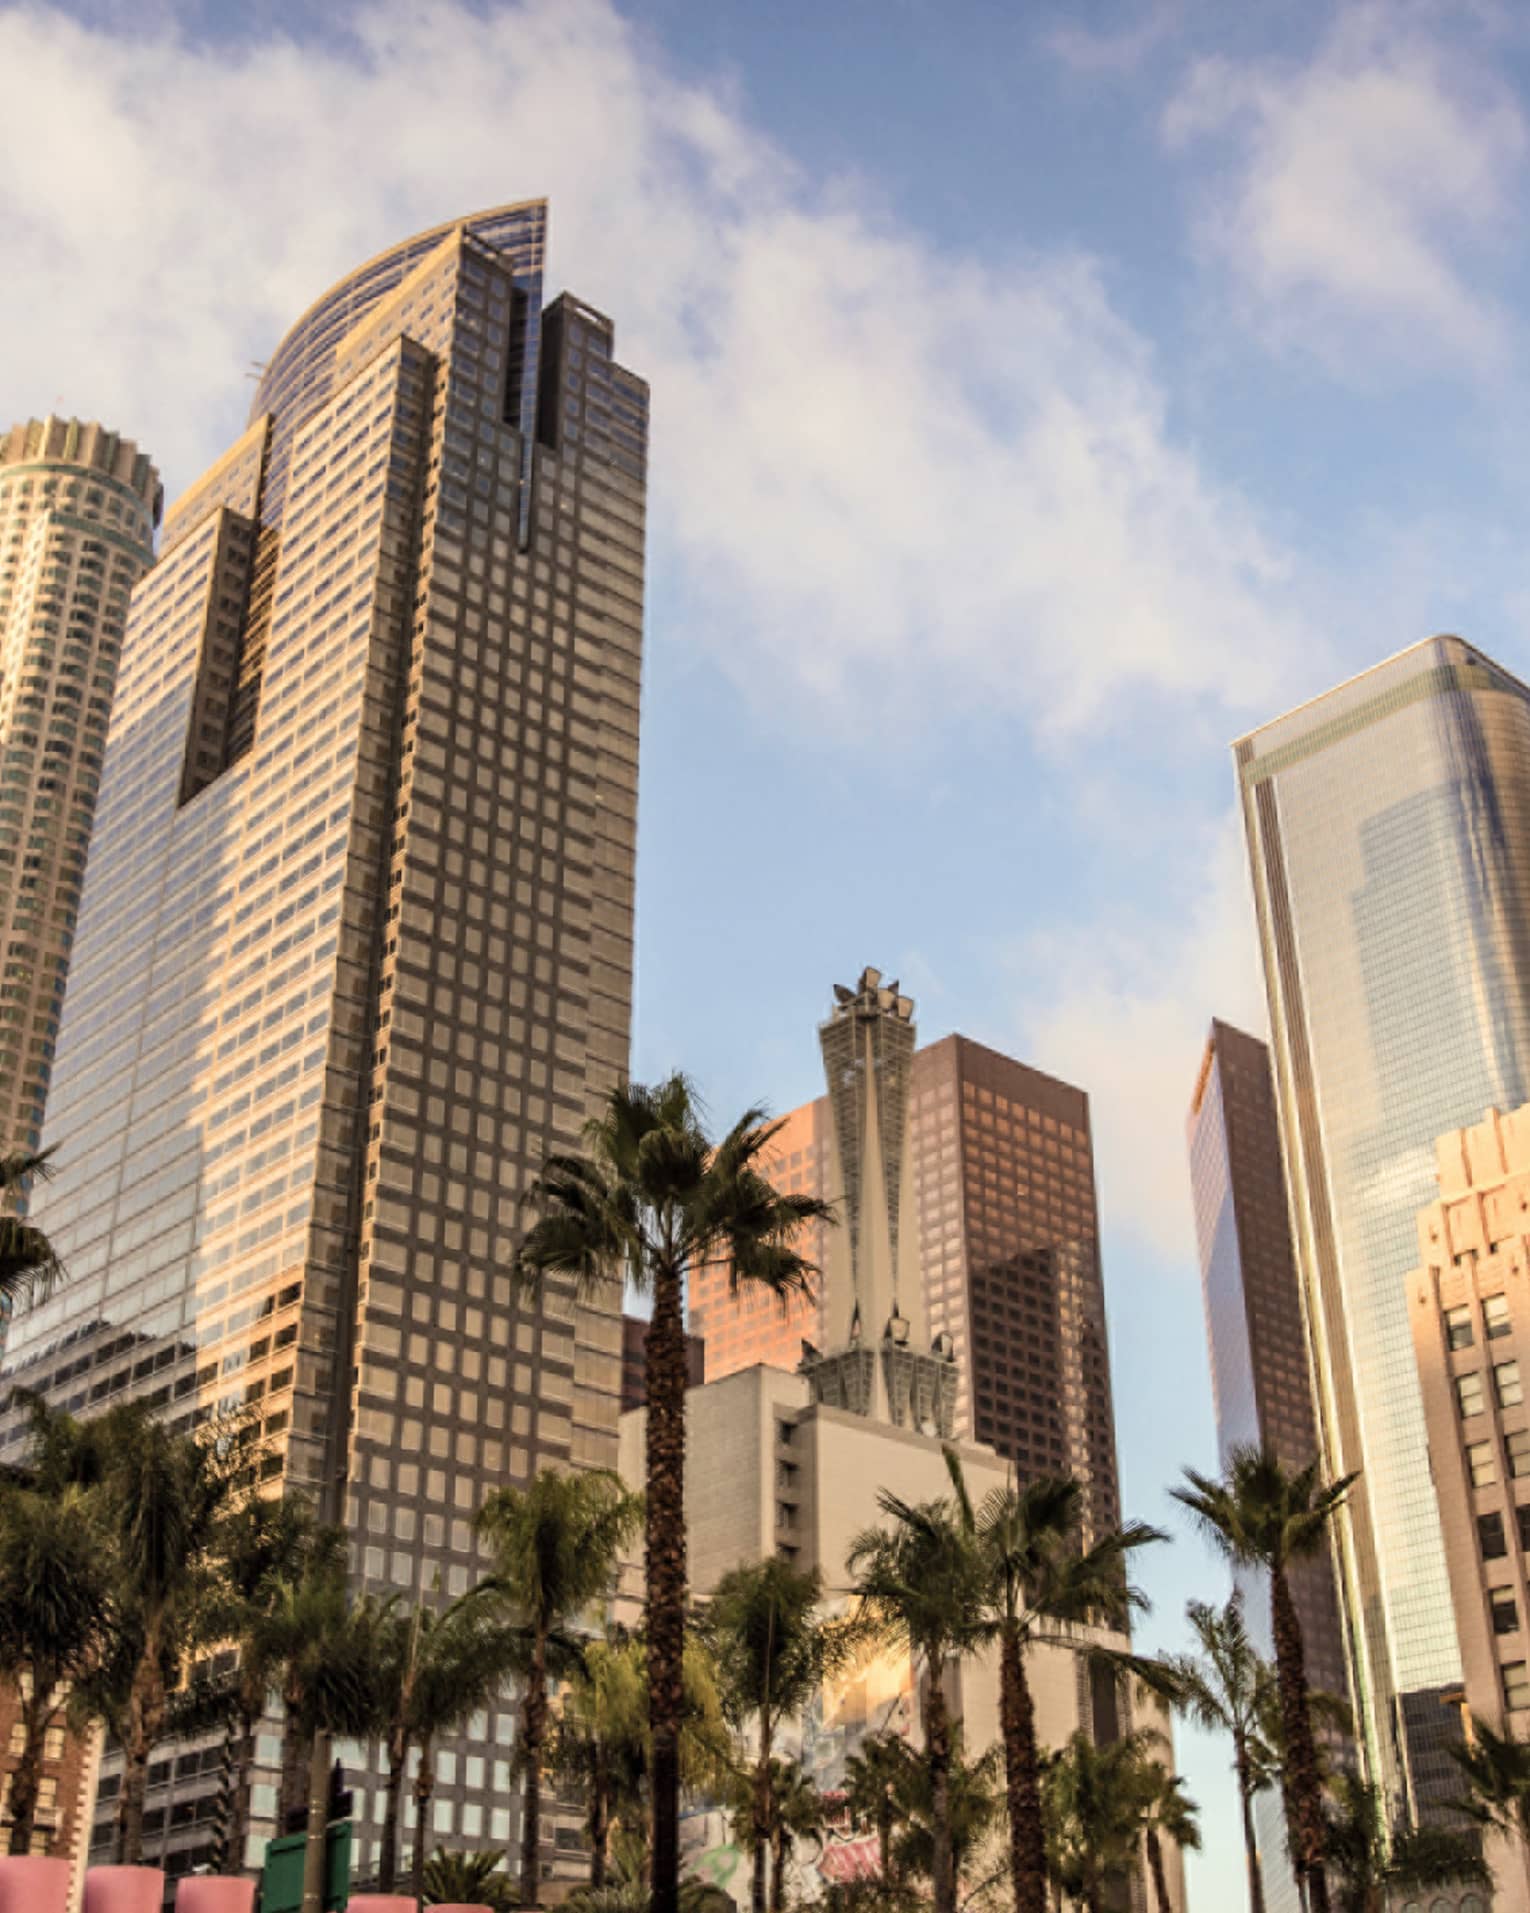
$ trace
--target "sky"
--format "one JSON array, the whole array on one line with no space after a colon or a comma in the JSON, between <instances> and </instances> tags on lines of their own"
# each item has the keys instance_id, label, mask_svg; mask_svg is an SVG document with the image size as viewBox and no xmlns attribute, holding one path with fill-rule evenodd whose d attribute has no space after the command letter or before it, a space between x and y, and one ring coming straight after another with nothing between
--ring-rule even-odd
<instances>
[{"instance_id":1,"label":"sky","mask_svg":"<svg viewBox=\"0 0 1530 1913\"><path fill-rule=\"evenodd\" d=\"M1086 1087L1093 1102L1125 1503L1177 1533L1145 1566L1148 1647L1178 1641L1185 1598L1220 1593L1223 1571L1175 1519L1166 1485L1216 1457L1182 1129L1209 1017L1265 1028L1228 744L1241 733L1430 632L1453 629L1530 675L1524 527L1530 502L1530 244L1516 212L1530 187L1530 15L1498 0L1269 0L1262 6L903 0L486 0L1 4L0 423L52 410L100 418L150 448L174 497L243 424L253 367L326 286L394 238L462 212L544 192L552 199L549 277L614 317L620 357L654 388L634 1070L692 1072L720 1120L757 1098L786 1109L819 1090L815 1029L835 983L875 963L915 995L923 1039L958 1030ZM1240 1857L1225 1747L1185 1732L1178 1757L1207 1824L1190 1880L1197 1913L1240 1904Z\"/></svg>"}]
</instances>

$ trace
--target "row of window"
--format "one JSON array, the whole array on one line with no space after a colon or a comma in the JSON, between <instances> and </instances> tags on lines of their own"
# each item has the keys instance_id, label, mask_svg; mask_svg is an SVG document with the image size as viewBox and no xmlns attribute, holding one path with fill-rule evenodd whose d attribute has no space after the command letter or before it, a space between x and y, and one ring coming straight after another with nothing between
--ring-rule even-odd
<instances>
[{"instance_id":1,"label":"row of window","mask_svg":"<svg viewBox=\"0 0 1530 1913\"><path fill-rule=\"evenodd\" d=\"M1470 1305L1461 1305L1446 1310L1444 1317L1448 1349L1454 1351L1473 1346L1475 1337ZM1482 1298L1481 1304L1486 1340L1496 1339L1510 1334L1509 1306L1506 1295L1499 1293Z\"/></svg>"},{"instance_id":2,"label":"row of window","mask_svg":"<svg viewBox=\"0 0 1530 1913\"><path fill-rule=\"evenodd\" d=\"M1499 1407L1504 1408L1520 1405L1524 1401L1523 1383L1518 1359L1513 1359L1494 1365L1492 1372L1495 1396ZM1455 1376L1455 1384L1460 1416L1465 1419L1482 1414L1486 1406L1485 1378L1481 1370Z\"/></svg>"}]
</instances>

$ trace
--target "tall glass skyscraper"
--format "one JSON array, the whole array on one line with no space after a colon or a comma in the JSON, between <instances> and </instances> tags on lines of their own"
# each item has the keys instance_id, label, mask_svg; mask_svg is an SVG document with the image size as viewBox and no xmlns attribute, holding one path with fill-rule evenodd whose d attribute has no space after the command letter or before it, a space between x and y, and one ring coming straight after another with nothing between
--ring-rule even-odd
<instances>
[{"instance_id":1,"label":"tall glass skyscraper","mask_svg":"<svg viewBox=\"0 0 1530 1913\"><path fill-rule=\"evenodd\" d=\"M49 1111L59 1173L36 1206L70 1279L16 1320L5 1373L79 1412L138 1395L183 1427L225 1405L257 1418L259 1479L309 1496L348 1529L356 1580L409 1594L461 1592L477 1574L471 1518L489 1490L549 1463L614 1464L622 1324L555 1291L537 1308L513 1309L508 1276L524 1189L550 1147L566 1147L628 1060L647 431L647 387L613 360L612 323L568 295L542 310L545 205L534 200L438 227L394 247L335 286L293 327L266 365L246 432L168 513L160 561L134 597ZM448 1747L426 1840L480 1847L514 1841L510 1720L481 1717ZM199 1853L196 1799L217 1783L168 1761L149 1806L179 1871ZM361 1801L362 1868L381 1803ZM275 1798L265 1768L255 1801L267 1831Z\"/></svg>"},{"instance_id":2,"label":"tall glass skyscraper","mask_svg":"<svg viewBox=\"0 0 1530 1913\"><path fill-rule=\"evenodd\" d=\"M1434 1138L1479 1120L1487 1107L1518 1108L1530 1082L1530 690L1470 645L1444 636L1417 645L1240 741L1235 748L1263 953L1295 1248L1304 1293L1320 1439L1331 1471L1364 1470L1341 1536L1340 1561L1353 1648L1351 1671L1363 1734L1380 1776L1418 1812L1452 1797L1459 1785L1444 1749L1460 1732L1450 1696L1462 1673L1408 1321L1405 1280L1416 1259L1415 1214L1434 1197Z\"/></svg>"}]
</instances>

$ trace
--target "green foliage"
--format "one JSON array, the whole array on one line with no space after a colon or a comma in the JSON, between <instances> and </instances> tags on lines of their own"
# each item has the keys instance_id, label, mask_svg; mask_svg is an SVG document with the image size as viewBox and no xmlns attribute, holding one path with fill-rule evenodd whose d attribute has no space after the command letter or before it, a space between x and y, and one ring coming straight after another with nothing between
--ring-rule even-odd
<instances>
[{"instance_id":1,"label":"green foliage","mask_svg":"<svg viewBox=\"0 0 1530 1913\"><path fill-rule=\"evenodd\" d=\"M505 1857L503 1851L451 1852L439 1847L425 1863L423 1878L423 1905L428 1906L457 1904L489 1907L495 1913L511 1913L517 1904L512 1883L500 1866Z\"/></svg>"},{"instance_id":2,"label":"green foliage","mask_svg":"<svg viewBox=\"0 0 1530 1913\"><path fill-rule=\"evenodd\" d=\"M1233 1563L1283 1571L1291 1562L1315 1555L1324 1545L1330 1522L1345 1501L1359 1473L1325 1483L1316 1458L1303 1469L1287 1470L1272 1451L1251 1446L1233 1448L1224 1478L1219 1480L1185 1469L1188 1486L1171 1489L1173 1496L1190 1511L1205 1534Z\"/></svg>"},{"instance_id":3,"label":"green foliage","mask_svg":"<svg viewBox=\"0 0 1530 1913\"><path fill-rule=\"evenodd\" d=\"M953 1730L948 1809L953 1869L958 1880L967 1873L1002 1812L1001 1751L997 1744L976 1760L966 1760L960 1728ZM934 1882L935 1805L929 1764L909 1748L895 1790L899 1824L893 1840L894 1878L905 1881L914 1878Z\"/></svg>"},{"instance_id":4,"label":"green foliage","mask_svg":"<svg viewBox=\"0 0 1530 1913\"><path fill-rule=\"evenodd\" d=\"M521 1626L528 1658L534 1635L550 1636L579 1619L592 1604L609 1596L619 1554L639 1532L643 1504L611 1471L566 1472L544 1468L524 1487L504 1486L491 1495L477 1516L476 1529L493 1547L493 1571L477 1592L479 1601L498 1599ZM572 1654L572 1642L558 1643Z\"/></svg>"},{"instance_id":5,"label":"green foliage","mask_svg":"<svg viewBox=\"0 0 1530 1913\"><path fill-rule=\"evenodd\" d=\"M1530 1744L1497 1733L1486 1721L1474 1716L1468 1744L1451 1750L1467 1788L1459 1804L1460 1811L1483 1830L1495 1830L1511 1840L1530 1841Z\"/></svg>"},{"instance_id":6,"label":"green foliage","mask_svg":"<svg viewBox=\"0 0 1530 1913\"><path fill-rule=\"evenodd\" d=\"M1464 1830L1441 1826L1413 1828L1403 1820L1387 1836L1378 1788L1347 1769L1331 1779L1325 1817L1327 1867L1336 1884L1339 1913L1380 1913L1394 1893L1419 1892L1455 1885L1492 1885L1476 1835Z\"/></svg>"},{"instance_id":7,"label":"green foliage","mask_svg":"<svg viewBox=\"0 0 1530 1913\"><path fill-rule=\"evenodd\" d=\"M10 1152L0 1155L0 1217L0 1303L12 1303L45 1294L65 1272L44 1232L14 1213L34 1181L49 1175L48 1153Z\"/></svg>"},{"instance_id":8,"label":"green foliage","mask_svg":"<svg viewBox=\"0 0 1530 1913\"><path fill-rule=\"evenodd\" d=\"M1075 1899L1093 1905L1134 1870L1144 1830L1145 1794L1144 1768L1149 1758L1151 1736L1136 1733L1099 1747L1084 1732L1076 1732L1045 1764L1043 1791L1048 1868L1056 1886Z\"/></svg>"}]
</instances>

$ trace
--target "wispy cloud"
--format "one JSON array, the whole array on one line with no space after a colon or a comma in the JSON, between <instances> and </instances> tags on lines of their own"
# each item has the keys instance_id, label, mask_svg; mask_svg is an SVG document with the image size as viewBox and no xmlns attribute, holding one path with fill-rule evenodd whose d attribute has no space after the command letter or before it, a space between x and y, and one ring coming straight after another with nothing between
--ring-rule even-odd
<instances>
[{"instance_id":1,"label":"wispy cloud","mask_svg":"<svg viewBox=\"0 0 1530 1913\"><path fill-rule=\"evenodd\" d=\"M974 707L1007 712L1043 734L1130 719L1143 693L1212 711L1252 709L1274 697L1308 640L1290 601L1289 561L1253 506L1176 433L1150 350L1114 308L1090 262L1061 252L978 258L891 223L842 184L807 179L722 90L685 82L604 0L519 0L500 6L374 0L310 41L210 46L167 24L84 27L38 6L0 11L0 70L8 76L0 231L12 283L28 290L0 311L0 397L9 413L57 404L102 415L153 449L174 490L222 447L240 420L244 371L330 281L398 234L462 210L547 191L556 277L614 314L622 356L655 383L654 557L687 629L768 694L833 714L853 698L918 724Z\"/></svg>"},{"instance_id":2,"label":"wispy cloud","mask_svg":"<svg viewBox=\"0 0 1530 1913\"><path fill-rule=\"evenodd\" d=\"M1274 346L1308 352L1335 370L1372 376L1381 365L1452 365L1474 375L1499 370L1508 356L1512 321L1490 288L1494 257L1518 225L1529 143L1523 108L1487 56L1476 56L1469 36L1446 37L1437 8L1366 0L1343 8L1320 47L1306 63L1208 58L1195 64L1164 117L1169 145L1185 150L1222 135L1222 157L1203 186L1200 235L1204 254L1226 272L1245 318Z\"/></svg>"},{"instance_id":3,"label":"wispy cloud","mask_svg":"<svg viewBox=\"0 0 1530 1913\"><path fill-rule=\"evenodd\" d=\"M1184 0L1150 0L1131 24L1114 28L1094 28L1081 25L1074 19L1045 30L1041 43L1062 65L1086 77L1117 78L1132 74L1179 29L1185 12Z\"/></svg>"}]
</instances>

